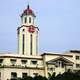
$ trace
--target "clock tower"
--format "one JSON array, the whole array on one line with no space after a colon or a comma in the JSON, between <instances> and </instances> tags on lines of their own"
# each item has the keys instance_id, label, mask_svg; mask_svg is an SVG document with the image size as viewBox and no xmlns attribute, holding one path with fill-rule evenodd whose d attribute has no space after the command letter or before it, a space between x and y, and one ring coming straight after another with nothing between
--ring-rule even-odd
<instances>
[{"instance_id":1,"label":"clock tower","mask_svg":"<svg viewBox=\"0 0 80 80\"><path fill-rule=\"evenodd\" d=\"M34 21L36 17L33 11L32 12L32 8L31 10L28 4L27 9L25 9L21 15L21 27L18 27L17 32L18 30L18 53L21 55L28 55L26 56L30 55L35 56L38 54L38 29L39 31L38 27L35 26Z\"/></svg>"}]
</instances>

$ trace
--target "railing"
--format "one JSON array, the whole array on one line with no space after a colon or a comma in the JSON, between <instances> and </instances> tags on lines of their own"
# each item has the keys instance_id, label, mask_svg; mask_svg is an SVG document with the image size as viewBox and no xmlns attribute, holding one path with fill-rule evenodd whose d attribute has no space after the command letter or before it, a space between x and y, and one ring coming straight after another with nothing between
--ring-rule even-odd
<instances>
[{"instance_id":1,"label":"railing","mask_svg":"<svg viewBox=\"0 0 80 80\"><path fill-rule=\"evenodd\" d=\"M30 64L32 65L0 65L0 68L25 68L26 69L31 68L35 68L38 69L36 68L40 69L38 68L43 69L44 68L43 65L34 65Z\"/></svg>"}]
</instances>

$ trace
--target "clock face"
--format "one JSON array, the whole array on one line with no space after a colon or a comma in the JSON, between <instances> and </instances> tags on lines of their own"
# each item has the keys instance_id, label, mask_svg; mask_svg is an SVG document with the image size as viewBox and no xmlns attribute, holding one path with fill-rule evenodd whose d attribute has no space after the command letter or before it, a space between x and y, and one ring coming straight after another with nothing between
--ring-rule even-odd
<instances>
[{"instance_id":1,"label":"clock face","mask_svg":"<svg viewBox=\"0 0 80 80\"><path fill-rule=\"evenodd\" d=\"M35 31L35 27L34 26L30 26L28 30L30 33L34 33Z\"/></svg>"}]
</instances>

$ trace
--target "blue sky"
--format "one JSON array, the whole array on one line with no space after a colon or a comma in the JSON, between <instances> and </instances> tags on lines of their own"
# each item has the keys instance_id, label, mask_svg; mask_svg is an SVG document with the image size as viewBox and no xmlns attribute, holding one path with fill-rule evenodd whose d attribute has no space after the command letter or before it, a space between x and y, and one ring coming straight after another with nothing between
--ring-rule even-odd
<instances>
[{"instance_id":1,"label":"blue sky","mask_svg":"<svg viewBox=\"0 0 80 80\"><path fill-rule=\"evenodd\" d=\"M40 30L39 33L39 52L63 52L68 51L72 49L76 49L79 50L80 48L80 0L30 0L30 6L33 10L35 13L37 17L36 18L36 23ZM25 8L26 10L27 5L29 0L1 0L0 3L0 52L17 52L17 27L21 26L20 15Z\"/></svg>"}]
</instances>

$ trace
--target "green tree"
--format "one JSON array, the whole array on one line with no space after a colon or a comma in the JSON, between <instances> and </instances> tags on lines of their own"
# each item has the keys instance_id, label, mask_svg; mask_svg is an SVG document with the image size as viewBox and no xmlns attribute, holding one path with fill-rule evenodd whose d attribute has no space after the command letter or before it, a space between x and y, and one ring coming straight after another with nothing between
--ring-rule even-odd
<instances>
[{"instance_id":1,"label":"green tree","mask_svg":"<svg viewBox=\"0 0 80 80\"><path fill-rule=\"evenodd\" d=\"M51 80L55 80L55 72L51 75L52 74L48 73L48 79Z\"/></svg>"},{"instance_id":2,"label":"green tree","mask_svg":"<svg viewBox=\"0 0 80 80\"><path fill-rule=\"evenodd\" d=\"M40 76L36 76L32 79L35 80L49 80L47 78L39 75Z\"/></svg>"}]
</instances>

